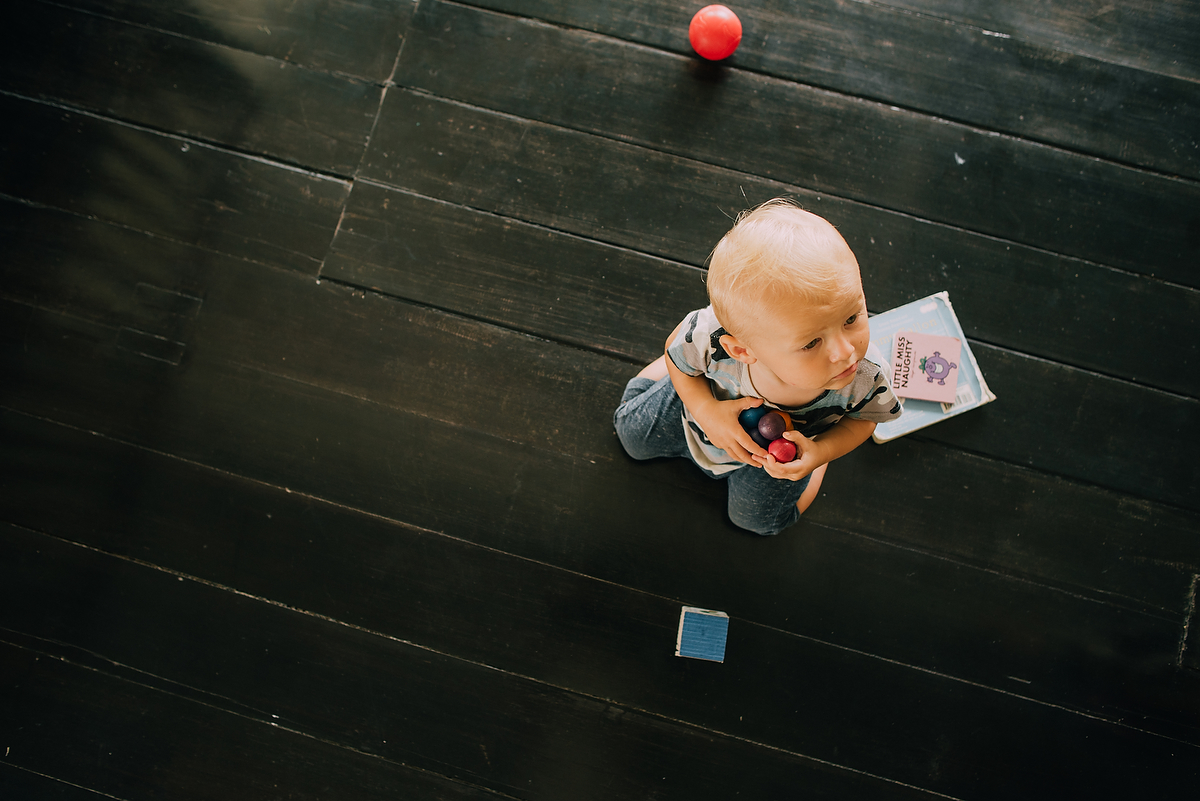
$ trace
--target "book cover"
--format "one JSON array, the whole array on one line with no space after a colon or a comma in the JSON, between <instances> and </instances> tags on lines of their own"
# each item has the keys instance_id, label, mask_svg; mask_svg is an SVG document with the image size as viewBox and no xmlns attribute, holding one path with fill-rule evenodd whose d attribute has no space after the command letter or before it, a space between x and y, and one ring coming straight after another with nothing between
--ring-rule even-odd
<instances>
[{"instance_id":1,"label":"book cover","mask_svg":"<svg viewBox=\"0 0 1200 801\"><path fill-rule=\"evenodd\" d=\"M675 655L719 662L723 662L729 621L728 615L722 612L691 607L682 607L677 637Z\"/></svg>"},{"instance_id":2,"label":"book cover","mask_svg":"<svg viewBox=\"0 0 1200 801\"><path fill-rule=\"evenodd\" d=\"M900 397L954 404L959 378L963 375L959 363L960 359L961 341L955 337L943 336L906 331L898 331L893 337L892 372L892 385L894 393Z\"/></svg>"},{"instance_id":3,"label":"book cover","mask_svg":"<svg viewBox=\"0 0 1200 801\"><path fill-rule=\"evenodd\" d=\"M940 292L870 317L871 345L887 363L882 365L892 374L891 355L894 351L894 337L901 331L956 338L960 344L959 358L951 361L958 365L951 373L958 373L954 396L951 403L900 397L904 412L898 419L877 425L872 437L876 443L886 442L996 400L996 396L989 389L951 304L948 293Z\"/></svg>"}]
</instances>

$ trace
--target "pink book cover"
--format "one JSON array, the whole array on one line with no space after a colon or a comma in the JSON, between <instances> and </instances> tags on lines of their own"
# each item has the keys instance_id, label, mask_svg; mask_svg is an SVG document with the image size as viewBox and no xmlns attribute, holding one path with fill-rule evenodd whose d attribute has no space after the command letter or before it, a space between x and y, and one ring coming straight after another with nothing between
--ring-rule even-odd
<instances>
[{"instance_id":1,"label":"pink book cover","mask_svg":"<svg viewBox=\"0 0 1200 801\"><path fill-rule=\"evenodd\" d=\"M893 375L892 387L896 395L905 398L953 403L959 376L961 371L960 364L961 341L957 338L904 331L895 333L892 359Z\"/></svg>"}]
</instances>

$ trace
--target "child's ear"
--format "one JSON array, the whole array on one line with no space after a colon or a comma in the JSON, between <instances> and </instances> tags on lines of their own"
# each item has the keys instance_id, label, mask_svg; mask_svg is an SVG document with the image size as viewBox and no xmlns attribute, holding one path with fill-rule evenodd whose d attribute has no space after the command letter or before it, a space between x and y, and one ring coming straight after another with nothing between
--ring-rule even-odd
<instances>
[{"instance_id":1,"label":"child's ear","mask_svg":"<svg viewBox=\"0 0 1200 801\"><path fill-rule=\"evenodd\" d=\"M757 358L749 348L745 346L734 336L729 334L724 334L719 340L722 346L729 355L735 359L749 365L756 362Z\"/></svg>"}]
</instances>

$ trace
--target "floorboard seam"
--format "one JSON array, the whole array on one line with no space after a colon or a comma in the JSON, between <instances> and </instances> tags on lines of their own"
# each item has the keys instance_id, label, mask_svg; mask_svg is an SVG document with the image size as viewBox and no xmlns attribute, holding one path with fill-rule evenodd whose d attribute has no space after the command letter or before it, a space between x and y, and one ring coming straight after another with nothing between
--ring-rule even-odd
<instances>
[{"instance_id":1,"label":"floorboard seam","mask_svg":"<svg viewBox=\"0 0 1200 801\"><path fill-rule=\"evenodd\" d=\"M350 190L342 204L337 223L318 267L317 274L319 278L323 276L325 264L333 250L333 246L341 230L354 186L370 148L381 117L389 89L394 85L392 81L399 63L407 36L407 31L402 39L388 77L383 83L379 102L358 161L350 179Z\"/></svg>"},{"instance_id":2,"label":"floorboard seam","mask_svg":"<svg viewBox=\"0 0 1200 801\"><path fill-rule=\"evenodd\" d=\"M29 96L0 88L0 95L92 118L109 124L121 126L158 136L164 137L253 161L276 168L303 174L313 178L340 183L348 187L352 185L353 177L282 160L263 154L237 148L224 143L183 134L104 114L57 100Z\"/></svg>"},{"instance_id":3,"label":"floorboard seam","mask_svg":"<svg viewBox=\"0 0 1200 801\"><path fill-rule=\"evenodd\" d=\"M91 435L113 443L234 479L310 500L314 502L399 527L412 532L440 538L581 578L672 603L681 603L678 599L589 574L517 553L508 551L444 532L438 531L300 490L296 490L247 475L236 473L185 457L116 438L102 432L87 429L0 405L0 409L52 425ZM980 565L952 554L942 554L929 549L814 521L808 521L812 525L847 536L858 538L993 575L1059 593L1085 601L1166 621L1178 621L1179 617L1153 614L1146 609L1171 611L1131 597L1096 588L1088 588L1099 594L1125 598L1138 603L1140 607L1119 604L1102 598L1095 598L1015 573L1009 573ZM59 539L57 536L8 521L12 525ZM931 444L947 447L936 442Z\"/></svg>"},{"instance_id":4,"label":"floorboard seam","mask_svg":"<svg viewBox=\"0 0 1200 801\"><path fill-rule=\"evenodd\" d=\"M639 358L593 346L548 337L543 333L503 324L493 319L470 314L458 309L419 301L399 295L390 294L380 290L352 283L339 278L320 276L318 282L327 282L345 289L363 293L388 302L399 302L416 308L434 311L458 319L484 325L497 330L529 338L536 341L616 360L631 365L644 365L644 361Z\"/></svg>"},{"instance_id":5,"label":"floorboard seam","mask_svg":"<svg viewBox=\"0 0 1200 801\"><path fill-rule=\"evenodd\" d=\"M129 799L109 794L102 791L67 781L63 779L33 770L17 764L7 761L7 748L4 757L0 757L0 763L9 768L21 771L28 774L38 776L58 783L94 794L105 798L114 799L114 801L129 801Z\"/></svg>"},{"instance_id":6,"label":"floorboard seam","mask_svg":"<svg viewBox=\"0 0 1200 801\"><path fill-rule=\"evenodd\" d=\"M451 208L467 210L484 216L503 221L519 223L541 231L563 236L580 242L600 244L618 251L641 257L648 257L666 264L697 271L700 275L707 271L704 267L635 248L616 242L601 239L519 217L511 216L489 209L451 201L367 177L356 178L358 183L424 200Z\"/></svg>"},{"instance_id":7,"label":"floorboard seam","mask_svg":"<svg viewBox=\"0 0 1200 801\"><path fill-rule=\"evenodd\" d=\"M883 8L910 16L926 19L979 32L985 35L994 36L1072 56L1083 58L1100 63L1124 68L1156 76L1193 83L1200 83L1200 79L1137 66L1083 51L1064 48L1038 38L1032 38L990 30L979 25L947 17L943 17L874 0L848 0L862 5Z\"/></svg>"},{"instance_id":8,"label":"floorboard seam","mask_svg":"<svg viewBox=\"0 0 1200 801\"><path fill-rule=\"evenodd\" d=\"M654 717L785 753L850 770L854 770L799 753L740 737L720 730L681 720L630 704L574 689L469 658L450 653L410 640L338 619L334 617L288 604L138 558L109 552L93 546L19 524L9 522L10 525L67 545L195 583L304 616L410 647L446 658L607 704L615 705ZM874 661L878 661L905 670L911 670L949 682L973 687L1036 705L1184 745L1200 750L1200 745L1075 708L1023 695L968 679L886 657L800 633L790 632L771 625L743 618L733 618L742 623L773 631L783 636L795 638ZM572 571L565 572L620 588L626 591L683 605L681 601ZM489 548L490 550L557 570L564 570L556 566ZM297 493L285 488L286 492L323 503L332 503L321 498L305 493ZM416 527L406 526L419 531L426 531ZM435 536L446 536L434 531Z\"/></svg>"},{"instance_id":9,"label":"floorboard seam","mask_svg":"<svg viewBox=\"0 0 1200 801\"><path fill-rule=\"evenodd\" d=\"M804 635L787 632L769 625L742 620L743 623L764 628L788 636L796 637L859 656L914 670L946 680L967 685L1029 703L1049 708L1088 719L1169 741L1200 750L1200 744L1193 743L1163 734L1136 727L1119 720L1110 719L1081 709L1046 701L948 674L861 651L852 647L838 645Z\"/></svg>"},{"instance_id":10,"label":"floorboard seam","mask_svg":"<svg viewBox=\"0 0 1200 801\"><path fill-rule=\"evenodd\" d=\"M865 103L917 116L933 122L958 126L983 135L999 137L1090 159L1166 179L1179 181L1191 185L1200 185L1200 180L1190 178L1082 150L1070 148L1058 143L1044 141L929 112L916 107L898 105L893 101L875 98L868 95L859 95L762 70L733 65L729 65L727 69L784 83L856 102ZM520 20L560 30L575 31L619 43L625 46L692 60L696 57L682 50L673 50L630 40L593 30L473 5L457 0L437 0L444 5L469 9L482 14L489 14ZM1007 36L980 28L971 28L993 35ZM953 20L939 20L945 24L962 25ZM1082 54L1069 53L1078 58L1092 58ZM1046 47L1035 42L1024 42L1035 47ZM1162 77L1178 80L1186 80L1167 75Z\"/></svg>"},{"instance_id":11,"label":"floorboard seam","mask_svg":"<svg viewBox=\"0 0 1200 801\"><path fill-rule=\"evenodd\" d=\"M202 585L355 631L537 685L610 706L614 706L703 733L729 739L815 763L956 801L964 800L873 773L679 719L629 704L598 696L442 651L417 643L239 590L230 586L210 581L134 558L115 554L41 532L35 532L69 545L198 583ZM407 768L421 770L405 763L398 762L284 725L171 692L165 689L112 674L95 667L79 663L60 655L38 651L23 645L9 643L14 647L33 652L67 664L211 708L370 757L382 759ZM951 677L934 673L940 678L957 681ZM884 660L900 667L906 667L903 663ZM869 654L845 649L869 657ZM966 682L985 689L995 689ZM1017 695L1019 700L1030 700ZM1054 707L1070 712L1067 708Z\"/></svg>"},{"instance_id":12,"label":"floorboard seam","mask_svg":"<svg viewBox=\"0 0 1200 801\"><path fill-rule=\"evenodd\" d=\"M577 241L598 244L640 257L651 258L676 267L706 272L704 267L668 258L649 251L640 250L618 243L592 237L518 217L506 215L492 210L446 200L369 178L357 178L355 182L394 192L452 208L465 210L498 220L520 223L536 230L552 233ZM458 316L533 336L541 340L561 344L639 364L641 360L632 358L622 353L579 344L514 327L448 307L438 306L341 279L321 275L322 279L389 298L397 299ZM1158 387L1069 362L1059 361L1017 349L977 336L970 336L967 341L988 346L1024 358L1034 359L1043 363L1066 367L1097 377L1115 380L1128 385L1157 392L1179 400L1200 401L1200 397ZM1200 291L1139 274L1126 272L1130 276L1159 282L1200 296ZM916 220L971 234L975 233L912 216ZM1100 268L1123 272L1105 265L1077 260ZM873 315L881 313L879 309L869 311ZM1000 243L1006 240L989 237ZM1052 255L1075 258L1043 251ZM1019 247L1029 247L1012 242Z\"/></svg>"},{"instance_id":13,"label":"floorboard seam","mask_svg":"<svg viewBox=\"0 0 1200 801\"><path fill-rule=\"evenodd\" d=\"M1083 601L1167 622L1180 622L1179 614L1170 614L1173 610L1145 602L1137 598L1097 588L1085 587L1089 591L1112 598L1118 598L1132 603L1121 603L1105 598L1092 597L1056 584L1045 583L1025 575L995 569L980 563L951 554L944 554L918 546L822 523L809 520L811 525L837 532L845 536L859 538L908 552L919 554L927 558L945 562L990 574L1005 580L1010 580L1058 593Z\"/></svg>"},{"instance_id":14,"label":"floorboard seam","mask_svg":"<svg viewBox=\"0 0 1200 801\"><path fill-rule=\"evenodd\" d=\"M266 711L249 706L229 697L183 683L167 677L158 675L118 661L100 653L69 643L0 626L0 639L10 645L32 651L82 667L86 667L123 680L133 680L95 665L90 665L64 652L55 653L49 646L55 646L87 656L116 668L199 695L218 700L245 710L247 714L270 715ZM9 523L13 527L62 542L79 545L67 540L17 524ZM15 642L14 638L37 641L48 645L44 649L27 643ZM141 686L154 688L154 685L133 681ZM171 692L175 697L188 698L178 692ZM161 691L170 692L162 687L156 687Z\"/></svg>"},{"instance_id":15,"label":"floorboard seam","mask_svg":"<svg viewBox=\"0 0 1200 801\"><path fill-rule=\"evenodd\" d=\"M1049 256L1151 282L1190 293L1200 295L1200 287L1192 287L1155 276L1022 242L990 233L974 230L943 221L919 216L909 211L872 204L860 199L789 183L725 165L704 161L694 157L656 148L646 144L591 131L526 117L444 96L416 87L394 84L395 89L420 97L429 98L468 110L493 115L516 122L568 132L654 153L678 160L779 186L783 194L809 193L836 201L878 211L942 229ZM358 177L362 181L389 189L491 214L501 218L517 220L592 241L611 244L605 241L516 217L512 217L487 209L435 198L375 179ZM661 255L611 243L634 252L674 261ZM702 265L685 262L677 262L702 269Z\"/></svg>"},{"instance_id":16,"label":"floorboard seam","mask_svg":"<svg viewBox=\"0 0 1200 801\"><path fill-rule=\"evenodd\" d=\"M32 208L62 214L145 236L149 238L172 243L269 269L277 269L300 275L315 275L293 268L280 266L279 264L257 260L243 255L215 249L198 243L185 241L109 219L10 195L0 192L0 201L6 201ZM319 265L320 261L303 253L292 251L284 251L290 255L304 259Z\"/></svg>"},{"instance_id":17,"label":"floorboard seam","mask_svg":"<svg viewBox=\"0 0 1200 801\"><path fill-rule=\"evenodd\" d=\"M516 801L518 798L484 785L480 785L367 751L270 720L260 718L198 699L177 694L162 688L136 681L130 678L113 674L95 667L80 663L62 656L30 648L24 645L8 643L13 647L43 656L77 668L102 675L191 703L195 703L225 714L230 714L252 722L278 729L316 742L410 770L415 771Z\"/></svg>"},{"instance_id":18,"label":"floorboard seam","mask_svg":"<svg viewBox=\"0 0 1200 801\"><path fill-rule=\"evenodd\" d=\"M1087 487L1114 494L1122 495L1137 501L1148 503L1185 514L1194 519L1200 520L1200 509L1181 505L1161 498L1153 498L1140 495L1131 490L1114 487L1045 467L1037 467L1018 461L983 452L958 444L953 444L916 431L904 437L914 441L938 446L1010 467L1016 467L1059 479L1078 486Z\"/></svg>"},{"instance_id":19,"label":"floorboard seam","mask_svg":"<svg viewBox=\"0 0 1200 801\"><path fill-rule=\"evenodd\" d=\"M81 14L187 41L262 58L280 64L361 84L380 86L385 84L381 81L342 71L324 69L253 50L240 47L154 26L149 24L113 16L89 9L84 9L48 0L38 0L41 4L61 9L65 11Z\"/></svg>"},{"instance_id":20,"label":"floorboard seam","mask_svg":"<svg viewBox=\"0 0 1200 801\"><path fill-rule=\"evenodd\" d=\"M1089 368L1079 367L1021 351L1006 346L971 337L970 342L977 342L1018 357L1058 366L1064 366L1092 376L1115 381L1146 391L1160 394L1171 399L1200 404L1200 399L1192 396L1143 384L1124 378L1103 373Z\"/></svg>"},{"instance_id":21,"label":"floorboard seam","mask_svg":"<svg viewBox=\"0 0 1200 801\"><path fill-rule=\"evenodd\" d=\"M1200 588L1200 573L1193 573L1191 583L1186 600L1183 623L1180 636L1177 660L1177 667L1186 668L1185 659L1188 642L1189 632L1195 616L1197 593Z\"/></svg>"}]
</instances>

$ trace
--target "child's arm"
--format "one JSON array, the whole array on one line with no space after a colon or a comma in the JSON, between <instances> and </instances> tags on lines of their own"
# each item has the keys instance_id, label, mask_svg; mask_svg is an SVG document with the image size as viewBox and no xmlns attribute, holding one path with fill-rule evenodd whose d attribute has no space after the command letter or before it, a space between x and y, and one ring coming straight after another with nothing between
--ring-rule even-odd
<instances>
[{"instance_id":1,"label":"child's arm","mask_svg":"<svg viewBox=\"0 0 1200 801\"><path fill-rule=\"evenodd\" d=\"M678 369L670 357L666 355L665 362L673 385L682 402L713 445L725 451L735 459L753 466L760 466L761 460L768 457L768 453L754 442L738 421L738 416L743 410L760 405L761 399L748 397L727 401L720 401L713 397L708 380L703 376L689 376ZM666 348L670 346L681 327L677 327L667 339Z\"/></svg>"},{"instance_id":2,"label":"child's arm","mask_svg":"<svg viewBox=\"0 0 1200 801\"><path fill-rule=\"evenodd\" d=\"M847 417L843 417L839 422L825 432L812 439L807 438L795 431L785 431L783 436L797 445L797 456L792 462L780 463L771 455L756 460L771 477L796 481L800 480L822 465L832 461L852 451L870 437L876 426L876 422Z\"/></svg>"}]
</instances>

